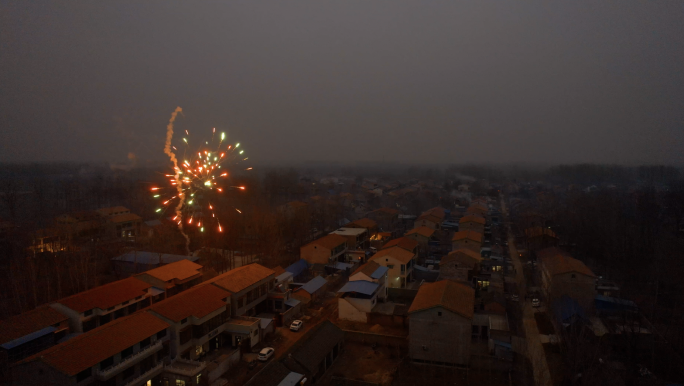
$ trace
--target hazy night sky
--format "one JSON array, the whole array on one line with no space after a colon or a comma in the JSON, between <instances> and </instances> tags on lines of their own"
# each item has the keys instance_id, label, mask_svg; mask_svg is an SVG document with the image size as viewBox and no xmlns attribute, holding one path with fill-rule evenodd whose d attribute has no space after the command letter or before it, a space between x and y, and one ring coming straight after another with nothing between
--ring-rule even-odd
<instances>
[{"instance_id":1,"label":"hazy night sky","mask_svg":"<svg viewBox=\"0 0 684 386\"><path fill-rule=\"evenodd\" d=\"M255 163L295 163L310 160L349 162L377 161L411 163L520 162L684 163L684 2L680 1L387 1L344 1L331 2L309 1L174 2L168 1L26 1L0 2L0 161L98 161L125 162L128 152L136 153L140 164L164 161L163 144L167 122L176 105L185 110L177 128L208 135L212 127L225 130L232 139L241 141Z\"/></svg>"}]
</instances>

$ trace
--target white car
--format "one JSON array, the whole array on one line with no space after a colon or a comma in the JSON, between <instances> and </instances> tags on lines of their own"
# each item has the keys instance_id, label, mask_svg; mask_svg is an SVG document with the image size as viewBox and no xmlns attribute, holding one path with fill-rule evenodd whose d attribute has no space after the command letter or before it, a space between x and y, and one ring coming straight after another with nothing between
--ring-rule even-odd
<instances>
[{"instance_id":1,"label":"white car","mask_svg":"<svg viewBox=\"0 0 684 386\"><path fill-rule=\"evenodd\" d=\"M268 347L266 347L259 352L258 356L258 360L263 361L267 361L274 353L274 348Z\"/></svg>"},{"instance_id":2,"label":"white car","mask_svg":"<svg viewBox=\"0 0 684 386\"><path fill-rule=\"evenodd\" d=\"M533 298L532 301L532 307L540 307L540 300L537 298Z\"/></svg>"},{"instance_id":3,"label":"white car","mask_svg":"<svg viewBox=\"0 0 684 386\"><path fill-rule=\"evenodd\" d=\"M303 325L303 321L299 320L295 320L291 323L290 328L290 330L293 331L299 331Z\"/></svg>"}]
</instances>

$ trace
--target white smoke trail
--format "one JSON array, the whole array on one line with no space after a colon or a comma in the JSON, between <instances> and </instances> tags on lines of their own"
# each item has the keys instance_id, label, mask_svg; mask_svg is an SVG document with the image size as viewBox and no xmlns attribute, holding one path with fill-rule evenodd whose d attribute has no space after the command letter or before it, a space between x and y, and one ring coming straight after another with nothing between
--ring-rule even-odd
<instances>
[{"instance_id":1,"label":"white smoke trail","mask_svg":"<svg viewBox=\"0 0 684 386\"><path fill-rule=\"evenodd\" d=\"M186 240L186 251L189 255L189 246L190 240L187 234L184 232L183 225L181 208L184 203L185 199L180 178L180 169L177 164L177 159L174 152L172 151L171 144L174 131L174 122L178 114L183 112L181 107L177 107L172 114L169 122L167 126L166 140L164 149L164 153L167 154L174 165L174 178L176 182L176 188L178 192L179 201L175 209L176 215L179 220L179 229Z\"/></svg>"}]
</instances>

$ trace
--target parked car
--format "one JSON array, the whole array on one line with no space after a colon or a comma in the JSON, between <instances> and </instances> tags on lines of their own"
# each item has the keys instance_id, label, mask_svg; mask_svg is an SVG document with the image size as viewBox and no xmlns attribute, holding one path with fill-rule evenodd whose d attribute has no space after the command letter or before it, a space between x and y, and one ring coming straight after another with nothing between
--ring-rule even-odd
<instances>
[{"instance_id":1,"label":"parked car","mask_svg":"<svg viewBox=\"0 0 684 386\"><path fill-rule=\"evenodd\" d=\"M266 347L259 352L258 356L258 360L263 361L267 361L274 353L274 348L268 347Z\"/></svg>"},{"instance_id":2,"label":"parked car","mask_svg":"<svg viewBox=\"0 0 684 386\"><path fill-rule=\"evenodd\" d=\"M299 331L303 325L303 321L299 320L295 320L291 323L290 328L290 330L293 331Z\"/></svg>"},{"instance_id":3,"label":"parked car","mask_svg":"<svg viewBox=\"0 0 684 386\"><path fill-rule=\"evenodd\" d=\"M532 307L540 307L540 300L537 298L533 298L532 301Z\"/></svg>"}]
</instances>

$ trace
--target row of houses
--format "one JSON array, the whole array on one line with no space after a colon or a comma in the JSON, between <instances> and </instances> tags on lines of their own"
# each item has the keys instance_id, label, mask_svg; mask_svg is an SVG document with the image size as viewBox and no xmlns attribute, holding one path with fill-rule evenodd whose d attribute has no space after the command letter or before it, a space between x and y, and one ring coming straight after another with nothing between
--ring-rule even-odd
<instances>
[{"instance_id":1,"label":"row of houses","mask_svg":"<svg viewBox=\"0 0 684 386\"><path fill-rule=\"evenodd\" d=\"M66 385L96 384L117 385L135 385L162 384L191 385L205 384L221 375L230 364L239 360L241 351L255 346L279 323L299 313L300 302L292 297L292 291L277 280L275 271L257 264L246 265L202 281L202 266L183 260L78 294L0 322L1 352L6 366L10 365L10 383L18 385L53 384ZM221 352L219 364L204 359Z\"/></svg>"}]
</instances>

